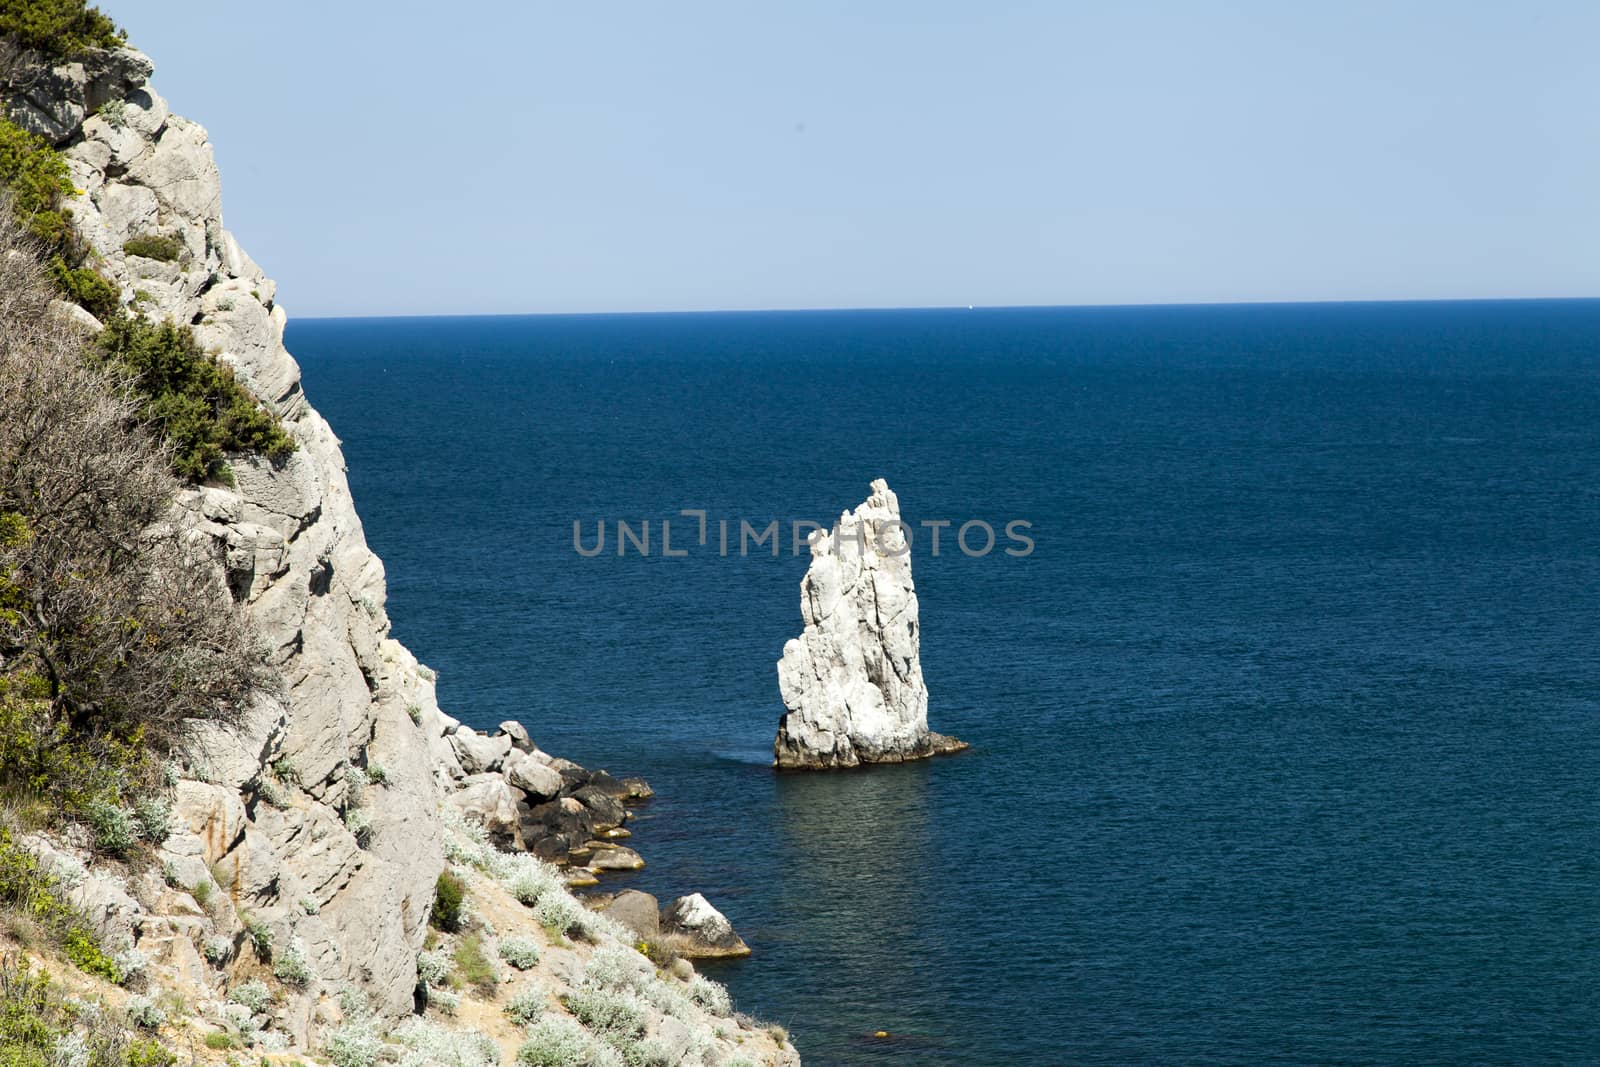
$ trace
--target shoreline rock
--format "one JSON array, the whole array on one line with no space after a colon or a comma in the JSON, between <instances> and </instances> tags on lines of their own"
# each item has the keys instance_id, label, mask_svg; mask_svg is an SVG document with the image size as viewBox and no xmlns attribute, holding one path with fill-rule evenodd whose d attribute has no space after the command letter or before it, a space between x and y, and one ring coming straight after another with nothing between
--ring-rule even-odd
<instances>
[{"instance_id":1,"label":"shoreline rock","mask_svg":"<svg viewBox=\"0 0 1600 1067\"><path fill-rule=\"evenodd\" d=\"M833 531L815 531L810 538L812 561L801 583L802 635L787 642L777 666L780 692L786 708L774 744L774 766L785 771L848 768L870 763L895 763L958 752L968 747L963 741L928 731L927 693L921 668L919 607L897 497L883 479L875 479L868 498L853 511L844 511Z\"/></svg>"},{"instance_id":2,"label":"shoreline rock","mask_svg":"<svg viewBox=\"0 0 1600 1067\"><path fill-rule=\"evenodd\" d=\"M441 728L452 760L443 760L439 776L450 800L468 820L483 827L498 846L530 853L564 868L586 868L591 877L606 872L639 870L645 863L636 851L615 842L632 834L623 825L634 815L629 805L647 801L655 794L644 778L619 779L603 769L591 771L571 761L551 756L537 747L521 723L503 722L496 734L488 735L449 719ZM594 884L588 879L579 879L577 884Z\"/></svg>"},{"instance_id":3,"label":"shoreline rock","mask_svg":"<svg viewBox=\"0 0 1600 1067\"><path fill-rule=\"evenodd\" d=\"M751 955L751 949L735 931L728 919L698 892L676 899L662 909L660 923L663 939L679 956L691 959L739 958Z\"/></svg>"}]
</instances>

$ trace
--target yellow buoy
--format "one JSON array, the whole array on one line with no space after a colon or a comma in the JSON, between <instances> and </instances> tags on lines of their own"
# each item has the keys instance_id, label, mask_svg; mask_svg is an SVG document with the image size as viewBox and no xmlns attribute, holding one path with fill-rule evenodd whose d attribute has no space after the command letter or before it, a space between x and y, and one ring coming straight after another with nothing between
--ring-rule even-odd
<instances>
[{"instance_id":1,"label":"yellow buoy","mask_svg":"<svg viewBox=\"0 0 1600 1067\"><path fill-rule=\"evenodd\" d=\"M875 1038L887 1038L890 1036L888 1031L879 1030L874 1033Z\"/></svg>"}]
</instances>

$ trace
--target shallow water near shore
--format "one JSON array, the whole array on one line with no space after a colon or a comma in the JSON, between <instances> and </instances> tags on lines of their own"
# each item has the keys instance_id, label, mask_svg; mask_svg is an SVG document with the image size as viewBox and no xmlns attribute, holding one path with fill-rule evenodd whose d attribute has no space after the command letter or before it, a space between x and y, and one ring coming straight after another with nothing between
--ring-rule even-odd
<instances>
[{"instance_id":1,"label":"shallow water near shore","mask_svg":"<svg viewBox=\"0 0 1600 1067\"><path fill-rule=\"evenodd\" d=\"M756 952L749 960L705 968L729 984L742 1010L788 1027L808 1064L1446 1063L1590 1061L1600 1038L1600 301L290 321L309 396L341 436L367 538L387 564L394 633L440 673L440 704L478 728L518 717L546 750L650 780L659 795L632 826L647 869L611 880L668 897L699 890L727 913ZM973 743L962 756L853 773L777 775L766 765L780 707L774 663L800 625L797 587L807 562L788 550L719 557L715 520L830 522L880 475L898 492L908 520L1030 520L1037 549L1025 558L913 548L932 727ZM653 520L655 556L574 552L572 522ZM694 543L692 508L710 512L710 545ZM689 555L659 556L660 519Z\"/></svg>"}]
</instances>

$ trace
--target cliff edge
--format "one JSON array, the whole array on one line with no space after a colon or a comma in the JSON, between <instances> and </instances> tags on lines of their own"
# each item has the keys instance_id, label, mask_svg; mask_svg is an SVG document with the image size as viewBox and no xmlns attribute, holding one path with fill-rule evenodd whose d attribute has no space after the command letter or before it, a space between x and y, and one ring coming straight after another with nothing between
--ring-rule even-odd
<instances>
[{"instance_id":1,"label":"cliff edge","mask_svg":"<svg viewBox=\"0 0 1600 1067\"><path fill-rule=\"evenodd\" d=\"M366 545L336 435L303 395L299 367L283 344L286 316L275 286L223 226L220 180L205 129L173 113L149 82L152 62L134 49L90 49L65 60L4 45L0 82L9 121L44 137L65 156L74 187L70 220L98 270L118 288L122 312L191 326L196 339L277 415L298 448L285 459L230 455L233 484L194 485L179 495L180 529L211 544L220 577L254 620L282 686L256 695L242 724L201 726L170 786L173 827L148 863L126 864L100 856L71 832L35 834L25 843L51 867L106 944L120 950L146 990L182 1003L150 1026L203 1061L208 1049L251 1047L358 1066L384 1058L409 1063L498 1063L532 1039L578 1058L548 1062L799 1063L780 1033L733 1015L725 992L681 960L641 955L631 930L585 909L566 892L567 876L531 854L500 851L551 829L527 813L534 799L562 811L581 804L566 794L590 781L582 769L539 752L514 723L492 737L471 731L440 710L433 673L390 635L383 564ZM467 893L461 915L440 923L441 874ZM590 854L585 840L559 841L560 859ZM604 807L649 794L631 786L593 804ZM61 306L90 333L101 325L80 308ZM465 979L464 947L489 965ZM510 806L500 841L489 810ZM605 824L584 816L574 823L585 838ZM114 1004L123 992L97 991Z\"/></svg>"}]
</instances>

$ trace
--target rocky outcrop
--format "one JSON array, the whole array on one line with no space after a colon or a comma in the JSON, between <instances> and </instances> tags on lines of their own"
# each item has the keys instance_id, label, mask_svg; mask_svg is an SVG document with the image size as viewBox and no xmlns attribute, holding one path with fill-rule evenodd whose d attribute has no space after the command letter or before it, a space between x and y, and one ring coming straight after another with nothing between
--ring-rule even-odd
<instances>
[{"instance_id":1,"label":"rocky outcrop","mask_svg":"<svg viewBox=\"0 0 1600 1067\"><path fill-rule=\"evenodd\" d=\"M700 894L696 893L675 899L662 910L660 928L678 954L687 958L736 958L750 955L750 948L735 931L729 920Z\"/></svg>"},{"instance_id":2,"label":"rocky outcrop","mask_svg":"<svg viewBox=\"0 0 1600 1067\"><path fill-rule=\"evenodd\" d=\"M282 343L286 319L274 286L222 225L220 180L204 128L173 114L149 83L150 60L129 49L97 51L65 63L4 49L0 41L0 90L8 117L60 147L78 191L66 205L96 267L119 287L123 304L147 316L182 323L279 417L298 449L281 463L247 455L231 456L233 484L190 487L176 501L181 534L209 547L227 587L253 617L279 684L258 696L242 722L201 726L170 787L171 828L151 863L131 868L96 857L71 828L27 842L55 868L110 950L152 990L176 994L210 1027L239 1013L227 996L240 982L265 977L275 984L274 1008L245 1019L263 1048L307 1053L322 1048L344 1015L347 995L364 994L380 1032L418 1010L419 962L449 839L460 871L465 829L507 852L526 849L568 865L567 882L593 884L599 870L634 870L644 862L620 844L632 806L652 795L647 783L589 770L541 751L517 722L485 735L439 710L433 673L389 635L384 566L368 548L349 490L338 439L301 392L299 368ZM632 950L602 923L582 945L544 936L551 922L584 912L571 898L543 890L550 913L536 918L527 895L547 876L515 867L513 880L483 873L506 865L479 854L473 907L494 915L500 936L544 938L548 964L522 977L553 997L582 979L586 956ZM798 1064L793 1049L692 1006L652 1021L652 1035L699 1049L693 1062L722 1064L737 1058L735 1044L763 1049L762 1062ZM124 251L129 238L153 235L175 239L179 254L159 261ZM522 1034L502 1019L496 1037L510 1056ZM65 312L89 331L100 325L76 308Z\"/></svg>"},{"instance_id":3,"label":"rocky outcrop","mask_svg":"<svg viewBox=\"0 0 1600 1067\"><path fill-rule=\"evenodd\" d=\"M569 884L590 885L599 872L640 870L645 863L637 853L614 842L631 835L622 826L632 815L631 806L654 796L648 784L641 778L618 779L604 770L591 771L542 751L518 722L504 722L493 736L477 732L447 716L440 716L437 773L441 786L469 823L481 826L498 846L508 850L526 851L569 869Z\"/></svg>"},{"instance_id":4,"label":"rocky outcrop","mask_svg":"<svg viewBox=\"0 0 1600 1067\"><path fill-rule=\"evenodd\" d=\"M108 102L122 98L144 84L154 69L149 59L133 49L93 50L66 60L53 59L35 51L21 49L9 41L0 39L0 98L4 98L6 117L18 126L58 143L71 137L91 113Z\"/></svg>"},{"instance_id":5,"label":"rocky outcrop","mask_svg":"<svg viewBox=\"0 0 1600 1067\"><path fill-rule=\"evenodd\" d=\"M438 815L441 796L428 737L441 720L430 673L389 636L383 565L367 547L349 490L337 437L301 394L299 368L282 343L285 315L272 284L223 227L219 178L205 129L174 114L147 81L152 64L138 52L119 48L52 64L28 52L6 65L6 114L60 146L77 190L65 206L96 267L120 288L123 302L150 316L193 325L199 343L231 366L247 388L278 414L298 448L284 463L244 455L231 457L234 484L188 488L178 502L185 535L210 546L227 586L252 615L280 684L259 696L242 723L201 728L174 791L174 830L158 854L157 870L170 869L185 893L207 885L225 901L176 920L165 908L174 890L155 880L142 913L119 919L115 935L153 956L153 965L192 970L195 943L237 943L244 922L267 942L303 955L315 989L354 985L387 1014L409 1012L436 879L445 864ZM179 254L168 262L125 252L129 238L154 235L175 238Z\"/></svg>"},{"instance_id":6,"label":"rocky outcrop","mask_svg":"<svg viewBox=\"0 0 1600 1067\"><path fill-rule=\"evenodd\" d=\"M964 749L965 743L928 731L927 696L920 663L920 625L909 548L896 497L882 478L871 482L871 494L857 509L843 513L832 531L815 531L810 539L811 563L801 585L802 636L787 642L777 667L781 695L786 708L774 746L774 762L779 768L816 769L910 760Z\"/></svg>"},{"instance_id":7,"label":"rocky outcrop","mask_svg":"<svg viewBox=\"0 0 1600 1067\"><path fill-rule=\"evenodd\" d=\"M653 895L637 890L626 890L603 902L597 910L632 932L636 938L647 943L658 941L660 934L660 908L658 900Z\"/></svg>"}]
</instances>

